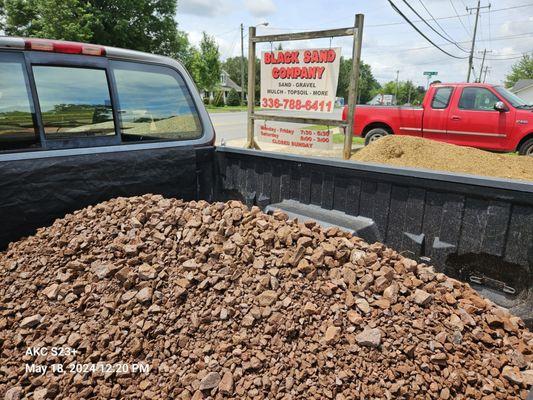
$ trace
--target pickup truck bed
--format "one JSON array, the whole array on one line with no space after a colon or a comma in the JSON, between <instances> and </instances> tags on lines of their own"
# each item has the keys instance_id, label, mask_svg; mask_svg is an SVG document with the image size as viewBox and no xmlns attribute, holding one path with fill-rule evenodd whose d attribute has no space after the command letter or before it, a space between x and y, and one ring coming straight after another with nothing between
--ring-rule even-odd
<instances>
[{"instance_id":1,"label":"pickup truck bed","mask_svg":"<svg viewBox=\"0 0 533 400\"><path fill-rule=\"evenodd\" d=\"M523 318L530 327L533 322L533 185L518 182L325 159L318 159L222 147L177 147L137 150L116 148L111 152L104 152L100 149L74 149L70 151L17 154L1 162L0 175L0 247L5 248L9 242L33 233L37 227L48 225L56 218L85 206L118 196L129 196L148 192L187 199L205 199L210 201L236 199L265 208L273 204L285 204L290 200L293 214L311 217L318 207L322 210L320 221L328 220L328 210L335 210L330 217L334 224L345 226L354 220L363 224L365 229L355 231L369 241L380 241L411 257L433 265L449 275L471 283L480 292ZM338 222L346 215L346 225Z\"/></svg>"}]
</instances>

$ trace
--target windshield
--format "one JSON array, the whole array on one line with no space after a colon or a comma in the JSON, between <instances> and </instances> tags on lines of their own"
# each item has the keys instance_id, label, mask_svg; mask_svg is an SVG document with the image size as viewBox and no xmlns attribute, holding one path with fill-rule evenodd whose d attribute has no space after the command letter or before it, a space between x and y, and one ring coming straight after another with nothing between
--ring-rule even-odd
<instances>
[{"instance_id":1,"label":"windshield","mask_svg":"<svg viewBox=\"0 0 533 400\"><path fill-rule=\"evenodd\" d=\"M517 107L523 106L527 105L527 103L519 97L506 89L500 86L494 86L495 90L509 102L512 106Z\"/></svg>"}]
</instances>

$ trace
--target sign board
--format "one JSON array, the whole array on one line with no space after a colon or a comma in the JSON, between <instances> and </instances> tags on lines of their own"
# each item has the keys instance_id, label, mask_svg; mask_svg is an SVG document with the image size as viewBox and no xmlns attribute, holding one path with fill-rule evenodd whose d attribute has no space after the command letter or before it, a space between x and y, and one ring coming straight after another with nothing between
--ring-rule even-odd
<instances>
[{"instance_id":1,"label":"sign board","mask_svg":"<svg viewBox=\"0 0 533 400\"><path fill-rule=\"evenodd\" d=\"M424 74L423 75L427 76L429 77L438 75L438 72L434 71L426 71L422 73Z\"/></svg>"},{"instance_id":2,"label":"sign board","mask_svg":"<svg viewBox=\"0 0 533 400\"><path fill-rule=\"evenodd\" d=\"M333 134L331 129L309 129L299 124L290 124L275 122L264 122L256 125L258 139L263 142L295 148L306 149L315 149L328 150L333 148Z\"/></svg>"},{"instance_id":3,"label":"sign board","mask_svg":"<svg viewBox=\"0 0 533 400\"><path fill-rule=\"evenodd\" d=\"M260 107L268 109L329 113L333 112L338 82L341 48L328 48L324 49L304 49L271 51L262 53L261 62L261 78L260 82L261 94Z\"/></svg>"}]
</instances>

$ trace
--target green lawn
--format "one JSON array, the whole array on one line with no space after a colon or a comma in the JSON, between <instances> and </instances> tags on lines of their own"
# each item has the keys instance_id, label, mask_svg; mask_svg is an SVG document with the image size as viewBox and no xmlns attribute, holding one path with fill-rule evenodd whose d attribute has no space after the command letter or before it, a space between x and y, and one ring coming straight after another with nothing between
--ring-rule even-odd
<instances>
[{"instance_id":1,"label":"green lawn","mask_svg":"<svg viewBox=\"0 0 533 400\"><path fill-rule=\"evenodd\" d=\"M245 111L247 110L247 106L230 106L216 107L212 105L206 105L206 109L207 109L209 113L217 113L232 112Z\"/></svg>"},{"instance_id":2,"label":"green lawn","mask_svg":"<svg viewBox=\"0 0 533 400\"><path fill-rule=\"evenodd\" d=\"M344 135L341 133L334 133L333 136L333 143L340 144L344 143ZM320 130L327 130L328 126L326 125L313 125L305 127L305 129L317 131ZM364 138L358 137L353 137L353 144L357 144L364 145ZM329 127L331 129L334 127Z\"/></svg>"},{"instance_id":3,"label":"green lawn","mask_svg":"<svg viewBox=\"0 0 533 400\"><path fill-rule=\"evenodd\" d=\"M333 143L344 143L344 135L340 133L335 133L337 134L333 134ZM365 140L363 139L365 138L357 137L353 137L352 142L354 144L364 145Z\"/></svg>"}]
</instances>

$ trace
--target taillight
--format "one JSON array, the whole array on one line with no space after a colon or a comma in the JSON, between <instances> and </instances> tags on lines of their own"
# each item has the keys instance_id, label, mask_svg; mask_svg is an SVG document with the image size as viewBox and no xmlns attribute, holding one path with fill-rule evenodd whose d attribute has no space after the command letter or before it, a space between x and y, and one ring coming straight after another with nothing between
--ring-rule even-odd
<instances>
[{"instance_id":1,"label":"taillight","mask_svg":"<svg viewBox=\"0 0 533 400\"><path fill-rule=\"evenodd\" d=\"M79 54L95 56L105 56L105 48L101 46L72 42L38 39L25 39L25 47L27 50L40 51L44 51L68 54Z\"/></svg>"}]
</instances>

